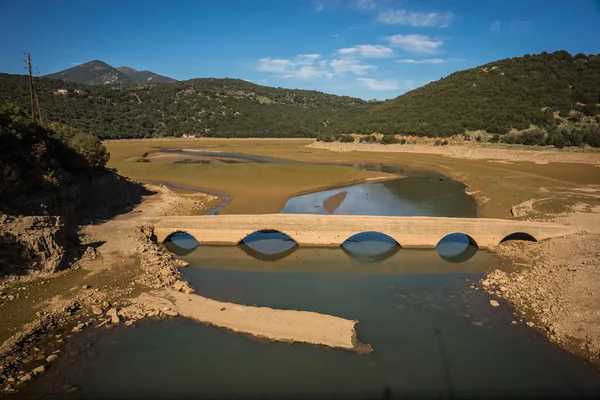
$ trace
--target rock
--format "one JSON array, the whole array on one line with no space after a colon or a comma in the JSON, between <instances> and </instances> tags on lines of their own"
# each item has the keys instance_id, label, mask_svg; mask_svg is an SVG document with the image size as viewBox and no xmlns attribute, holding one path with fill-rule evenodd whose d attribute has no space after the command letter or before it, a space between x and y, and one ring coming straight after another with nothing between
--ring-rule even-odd
<instances>
[{"instance_id":1,"label":"rock","mask_svg":"<svg viewBox=\"0 0 600 400\"><path fill-rule=\"evenodd\" d=\"M125 322L125 325L129 327L133 326L135 323L135 321L131 320L129 320Z\"/></svg>"},{"instance_id":2,"label":"rock","mask_svg":"<svg viewBox=\"0 0 600 400\"><path fill-rule=\"evenodd\" d=\"M96 306L92 306L92 310L93 314L97 315L101 315L103 314L103 310L100 307Z\"/></svg>"},{"instance_id":3,"label":"rock","mask_svg":"<svg viewBox=\"0 0 600 400\"><path fill-rule=\"evenodd\" d=\"M83 284L82 289L88 289L92 287L89 285L84 285Z\"/></svg>"},{"instance_id":4,"label":"rock","mask_svg":"<svg viewBox=\"0 0 600 400\"><path fill-rule=\"evenodd\" d=\"M110 308L106 313L107 316L111 317L111 323L117 325L115 324L119 324L120 320L120 318L116 309L117 308Z\"/></svg>"},{"instance_id":5,"label":"rock","mask_svg":"<svg viewBox=\"0 0 600 400\"><path fill-rule=\"evenodd\" d=\"M49 355L46 359L46 361L50 363L50 362L54 361L59 358L58 357L56 354L53 354Z\"/></svg>"},{"instance_id":6,"label":"rock","mask_svg":"<svg viewBox=\"0 0 600 400\"><path fill-rule=\"evenodd\" d=\"M35 374L37 374L45 372L46 368L44 365L42 365L33 369L32 372Z\"/></svg>"},{"instance_id":7,"label":"rock","mask_svg":"<svg viewBox=\"0 0 600 400\"><path fill-rule=\"evenodd\" d=\"M533 322L529 321L527 323L526 321L526 325L529 327L534 327L535 325Z\"/></svg>"},{"instance_id":8,"label":"rock","mask_svg":"<svg viewBox=\"0 0 600 400\"><path fill-rule=\"evenodd\" d=\"M176 317L180 314L179 313L175 311L168 309L170 310L164 310L163 313L164 314L168 316L175 317Z\"/></svg>"},{"instance_id":9,"label":"rock","mask_svg":"<svg viewBox=\"0 0 600 400\"><path fill-rule=\"evenodd\" d=\"M19 378L19 381L22 382L26 382L32 379L32 375L28 373L24 375Z\"/></svg>"},{"instance_id":10,"label":"rock","mask_svg":"<svg viewBox=\"0 0 600 400\"><path fill-rule=\"evenodd\" d=\"M498 307L501 305L497 302L499 301L494 300L490 300L489 302L492 307Z\"/></svg>"}]
</instances>

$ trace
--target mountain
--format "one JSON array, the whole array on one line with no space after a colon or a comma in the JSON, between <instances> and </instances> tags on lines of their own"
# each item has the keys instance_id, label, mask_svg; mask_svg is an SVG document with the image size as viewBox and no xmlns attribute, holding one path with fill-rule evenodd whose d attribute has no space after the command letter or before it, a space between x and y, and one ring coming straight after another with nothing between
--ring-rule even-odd
<instances>
[{"instance_id":1,"label":"mountain","mask_svg":"<svg viewBox=\"0 0 600 400\"><path fill-rule=\"evenodd\" d=\"M568 119L600 122L600 55L589 55L579 54L572 56L566 51L553 52L505 59L455 73L407 93L373 108L370 112L359 115L340 126L337 132L394 133L434 136L449 136L475 130L484 130L490 133L504 134L514 129L519 130L528 129L532 124L549 131L555 129L557 123Z\"/></svg>"},{"instance_id":2,"label":"mountain","mask_svg":"<svg viewBox=\"0 0 600 400\"><path fill-rule=\"evenodd\" d=\"M138 71L132 68L123 66L124 67L115 68L99 60L95 60L61 71L47 75L45 77L60 79L67 81L81 84L96 85L125 85L149 83L156 83L175 82L174 79L159 75L149 71Z\"/></svg>"},{"instance_id":3,"label":"mountain","mask_svg":"<svg viewBox=\"0 0 600 400\"><path fill-rule=\"evenodd\" d=\"M331 95L315 91L277 88L258 85L240 79L199 79L155 85L84 85L56 79L36 78L34 83L44 121L55 121L95 134L101 138L131 138L191 135L221 137L313 137L319 134L330 133L344 121L369 110L378 104L351 97ZM28 76L22 75L0 74L0 102L12 102L26 109L29 107L29 95Z\"/></svg>"},{"instance_id":4,"label":"mountain","mask_svg":"<svg viewBox=\"0 0 600 400\"><path fill-rule=\"evenodd\" d=\"M133 82L127 75L113 67L99 60L95 60L61 71L47 75L45 77L60 79L76 83L93 85L114 84L131 84Z\"/></svg>"},{"instance_id":5,"label":"mountain","mask_svg":"<svg viewBox=\"0 0 600 400\"><path fill-rule=\"evenodd\" d=\"M176 80L165 76L159 75L147 70L139 71L127 66L121 66L116 69L121 72L131 79L135 83L141 84L146 83L165 83L176 82Z\"/></svg>"}]
</instances>

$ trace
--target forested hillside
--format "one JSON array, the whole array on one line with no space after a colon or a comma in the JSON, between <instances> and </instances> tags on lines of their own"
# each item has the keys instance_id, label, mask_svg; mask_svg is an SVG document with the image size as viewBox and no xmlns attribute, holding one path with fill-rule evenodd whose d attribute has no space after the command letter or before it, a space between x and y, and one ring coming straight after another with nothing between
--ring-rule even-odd
<instances>
[{"instance_id":1,"label":"forested hillside","mask_svg":"<svg viewBox=\"0 0 600 400\"><path fill-rule=\"evenodd\" d=\"M36 90L43 119L57 121L82 130L95 133L99 138L132 138L191 135L225 137L313 137L318 134L332 132L344 121L369 110L375 103L349 97L325 94L317 91L295 90L267 87L236 79L199 79L158 85L102 86L87 86L46 78L36 78ZM0 74L0 101L10 101L25 108L29 108L29 89L27 77L23 75ZM67 94L57 94L58 89L67 89ZM75 89L86 92L76 94Z\"/></svg>"},{"instance_id":2,"label":"forested hillside","mask_svg":"<svg viewBox=\"0 0 600 400\"><path fill-rule=\"evenodd\" d=\"M550 54L530 55L501 60L468 70L457 72L384 103L340 126L339 132L353 132L368 133L375 132L408 134L433 137L460 134L468 130L484 130L491 133L505 134L513 128L517 130L528 129L531 123L551 133L559 121L556 117L577 120L589 115L600 122L600 55L581 55L571 56L567 51L558 51Z\"/></svg>"}]
</instances>

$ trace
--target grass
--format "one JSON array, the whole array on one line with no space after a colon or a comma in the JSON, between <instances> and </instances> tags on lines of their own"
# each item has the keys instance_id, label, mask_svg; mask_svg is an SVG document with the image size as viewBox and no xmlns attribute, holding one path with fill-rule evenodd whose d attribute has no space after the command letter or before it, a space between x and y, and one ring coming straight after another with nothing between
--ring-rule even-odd
<instances>
[{"instance_id":1,"label":"grass","mask_svg":"<svg viewBox=\"0 0 600 400\"><path fill-rule=\"evenodd\" d=\"M466 183L469 187L468 192L473 193L478 200L480 217L509 218L511 207L530 199L551 198L544 203L554 211L563 211L577 201L597 202L598 200L572 190L587 185L600 185L600 169L594 165L557 163L541 164L526 162L495 163L482 160L450 158L434 154L357 152L331 152L327 150L305 147L313 140L257 139L203 140L119 141L105 143L112 155L109 166L117 168L123 175L142 180L162 180L200 189L223 193L232 196L231 204L223 209L222 213L278 212L289 197L301 193L363 180L376 174L340 166L305 165L299 164L228 164L212 165L163 163L159 162L139 163L134 161L144 153L156 151L158 146L166 148L196 148L206 150L248 154L312 162L345 163L381 163L407 167L435 170Z\"/></svg>"}]
</instances>

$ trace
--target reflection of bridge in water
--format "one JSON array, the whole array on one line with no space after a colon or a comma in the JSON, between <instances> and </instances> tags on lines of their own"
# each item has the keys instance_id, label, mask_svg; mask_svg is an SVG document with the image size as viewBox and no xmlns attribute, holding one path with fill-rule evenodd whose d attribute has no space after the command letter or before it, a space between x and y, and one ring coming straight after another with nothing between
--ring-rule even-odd
<instances>
[{"instance_id":1,"label":"reflection of bridge in water","mask_svg":"<svg viewBox=\"0 0 600 400\"><path fill-rule=\"evenodd\" d=\"M537 241L576 233L572 227L551 223L496 219L472 218L418 217L347 215L279 214L259 214L257 215L215 215L193 216L173 216L149 219L154 228L154 234L158 242L163 242L171 235L178 232L185 232L192 236L201 244L237 245L247 236L257 231L276 230L290 237L300 246L336 247L341 245L345 240L361 232L378 232L388 235L405 248L434 248L441 239L452 233L464 233L471 243L479 248L493 247L508 238L525 238Z\"/></svg>"}]
</instances>

